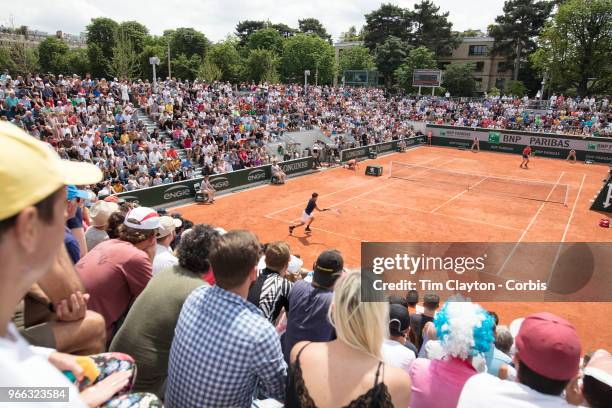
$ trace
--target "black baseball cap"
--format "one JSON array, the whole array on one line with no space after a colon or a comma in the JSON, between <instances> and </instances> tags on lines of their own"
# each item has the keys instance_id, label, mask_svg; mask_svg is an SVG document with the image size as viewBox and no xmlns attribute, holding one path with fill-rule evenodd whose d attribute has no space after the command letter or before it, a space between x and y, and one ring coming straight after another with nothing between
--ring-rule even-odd
<instances>
[{"instance_id":1,"label":"black baseball cap","mask_svg":"<svg viewBox=\"0 0 612 408\"><path fill-rule=\"evenodd\" d=\"M314 266L313 283L326 288L332 287L344 269L344 264L342 256L338 250L327 250L320 254Z\"/></svg>"},{"instance_id":2,"label":"black baseball cap","mask_svg":"<svg viewBox=\"0 0 612 408\"><path fill-rule=\"evenodd\" d=\"M399 304L391 304L389 307L389 328L391 336L397 337L402 336L405 331L409 328L410 322L409 313L406 308Z\"/></svg>"}]
</instances>

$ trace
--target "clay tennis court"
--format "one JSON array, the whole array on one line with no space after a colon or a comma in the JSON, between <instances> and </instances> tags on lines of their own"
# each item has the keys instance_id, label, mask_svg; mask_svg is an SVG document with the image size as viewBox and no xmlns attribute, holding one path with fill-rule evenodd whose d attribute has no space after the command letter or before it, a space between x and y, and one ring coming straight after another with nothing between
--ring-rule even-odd
<instances>
[{"instance_id":1,"label":"clay tennis court","mask_svg":"<svg viewBox=\"0 0 612 408\"><path fill-rule=\"evenodd\" d=\"M264 186L219 197L214 205L190 205L176 208L183 216L196 222L210 223L228 229L246 229L256 232L261 242L284 240L290 243L292 252L300 255L308 268L324 248L337 248L342 252L347 267L360 267L360 245L362 241L429 242L612 242L611 230L598 227L598 222L602 215L589 210L591 200L601 187L608 170L604 165L589 165L535 157L531 160L529 171L519 168L521 156L486 152L475 153L440 147L420 147L408 151L361 162L358 171L337 168L291 179L283 186ZM482 305L498 313L503 324L536 311L549 311L569 319L577 327L586 351L596 346L612 348L612 326L608 324L593 326L601 316L609 316L612 311L612 303L563 302L494 302ZM316 191L319 195L318 205L322 208L330 207L339 209L341 214L316 212L311 234L306 234L303 228L297 228L291 237L288 233L288 225L299 218L311 194ZM384 166L384 175L380 177L364 176L367 164L378 164ZM548 271L525 271L545 280ZM601 273L593 278L593 284L611 279ZM396 161L394 172L403 178L389 177L390 163Z\"/></svg>"}]
</instances>

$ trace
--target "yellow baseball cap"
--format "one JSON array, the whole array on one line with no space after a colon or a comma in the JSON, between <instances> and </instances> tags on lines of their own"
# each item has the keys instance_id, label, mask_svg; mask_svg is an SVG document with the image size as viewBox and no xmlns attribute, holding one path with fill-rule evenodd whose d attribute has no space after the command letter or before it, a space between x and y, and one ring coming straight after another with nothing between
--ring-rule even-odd
<instances>
[{"instance_id":1,"label":"yellow baseball cap","mask_svg":"<svg viewBox=\"0 0 612 408\"><path fill-rule=\"evenodd\" d=\"M96 166L86 163L61 160L57 154L51 147L29 135L18 127L6 121L0 121L0 221L16 214L23 209L37 203L50 195L64 185L86 185L96 183L102 179L102 173Z\"/></svg>"}]
</instances>

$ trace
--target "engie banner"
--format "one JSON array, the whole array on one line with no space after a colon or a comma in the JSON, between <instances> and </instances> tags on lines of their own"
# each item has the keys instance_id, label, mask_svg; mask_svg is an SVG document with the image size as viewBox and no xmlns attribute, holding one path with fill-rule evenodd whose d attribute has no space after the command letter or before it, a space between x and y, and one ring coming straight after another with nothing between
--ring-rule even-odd
<instances>
[{"instance_id":1,"label":"engie banner","mask_svg":"<svg viewBox=\"0 0 612 408\"><path fill-rule=\"evenodd\" d=\"M136 202L141 205L150 207L163 206L176 201L194 198L196 190L199 189L203 177L198 177L192 179L118 194L117 196L128 201ZM252 184L270 181L271 177L271 165L266 165L258 167L249 168L221 174L209 176L209 181L217 191L231 190L240 188ZM313 157L307 157L279 163L286 175L295 174L311 170L313 166Z\"/></svg>"},{"instance_id":2,"label":"engie banner","mask_svg":"<svg viewBox=\"0 0 612 408\"><path fill-rule=\"evenodd\" d=\"M368 157L370 152L374 152L380 154L397 151L400 140L394 140L392 141L386 142L365 146L355 148L347 149L341 151L341 161L345 162L352 159L363 159ZM404 141L407 148L408 148L417 144L424 143L424 137L413 137L409 138L405 138Z\"/></svg>"},{"instance_id":3,"label":"engie banner","mask_svg":"<svg viewBox=\"0 0 612 408\"><path fill-rule=\"evenodd\" d=\"M577 160L587 160L604 163L612 162L612 139L596 137L582 137L544 133L538 133L497 129L489 129L436 125L427 124L427 132L432 131L432 144L436 145L471 148L474 138L478 139L480 149L510 153L521 154L524 147L530 144L536 156L565 159L571 149L575 150Z\"/></svg>"}]
</instances>

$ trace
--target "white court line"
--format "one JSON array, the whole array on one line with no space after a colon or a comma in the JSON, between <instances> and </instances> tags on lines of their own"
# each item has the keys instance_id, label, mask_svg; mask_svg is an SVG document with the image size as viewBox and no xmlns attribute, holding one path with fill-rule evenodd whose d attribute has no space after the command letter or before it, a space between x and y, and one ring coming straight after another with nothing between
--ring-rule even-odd
<instances>
[{"instance_id":1,"label":"white court line","mask_svg":"<svg viewBox=\"0 0 612 408\"><path fill-rule=\"evenodd\" d=\"M380 181L376 179L372 180L367 180L363 182L356 185L347 187L330 193L318 196L321 198L324 197L328 197L344 191L360 187L369 183L372 184L378 181ZM298 203L276 211L270 213L266 215L266 217L275 215L283 212L290 209L301 206L303 204ZM417 164L421 165L428 163L438 159L445 156L436 156L422 163Z\"/></svg>"},{"instance_id":2,"label":"white court line","mask_svg":"<svg viewBox=\"0 0 612 408\"><path fill-rule=\"evenodd\" d=\"M519 245L522 241L531 227L534 223L541 211L553 192L555 188L559 183L565 172L563 170L559 176L556 182L551 189L545 200L541 204L535 214L530 221L528 225L519 239L513 247L509 254L506 258L504 262L496 274L498 276L500 276L503 270L515 252Z\"/></svg>"},{"instance_id":3,"label":"white court line","mask_svg":"<svg viewBox=\"0 0 612 408\"><path fill-rule=\"evenodd\" d=\"M469 185L466 189L459 193L455 195L437 207L430 211L430 213L434 213L435 212L447 204L453 201L458 198L462 195L469 191L476 186L489 178L488 176L482 179L476 183L470 188Z\"/></svg>"},{"instance_id":4,"label":"white court line","mask_svg":"<svg viewBox=\"0 0 612 408\"><path fill-rule=\"evenodd\" d=\"M518 232L523 232L523 230L521 229L503 225L496 224L465 217L456 216L439 213L436 213L435 215L457 220L466 221L478 224L486 225ZM398 208L410 210L418 212L425 214L431 214L431 212L426 210L390 203L384 201L361 198L358 200L369 202L396 207Z\"/></svg>"},{"instance_id":5,"label":"white court line","mask_svg":"<svg viewBox=\"0 0 612 408\"><path fill-rule=\"evenodd\" d=\"M583 172L581 183L575 200L569 217L561 240L559 244L557 252L549 273L549 277L547 282L549 286L554 272L554 269L557 263L559 258L562 245L566 238L578 201L585 181L586 176Z\"/></svg>"},{"instance_id":6,"label":"white court line","mask_svg":"<svg viewBox=\"0 0 612 408\"><path fill-rule=\"evenodd\" d=\"M314 230L316 230L324 232L344 238L354 240L360 242L368 242L366 241L358 238L343 234L316 227L311 226L310 228ZM265 218L282 222L286 224L287 224L291 223L281 218L276 217L267 215L266 214ZM300 238L295 236L294 236L296 238Z\"/></svg>"},{"instance_id":7,"label":"white court line","mask_svg":"<svg viewBox=\"0 0 612 408\"><path fill-rule=\"evenodd\" d=\"M329 208L337 207L342 204L346 203L372 193L381 189L386 188L401 181L401 178L390 183L384 184L376 188L369 190L365 192L341 201L327 207ZM451 163L451 162L457 160L454 158L444 162L440 164L440 166ZM427 169L420 172L421 173L431 170Z\"/></svg>"}]
</instances>

